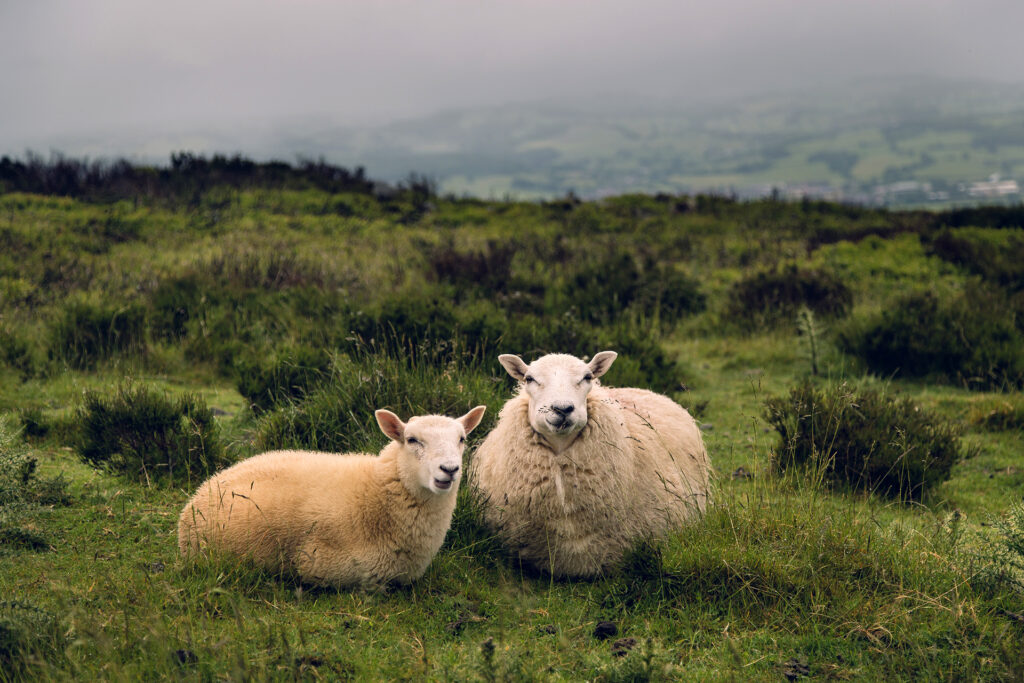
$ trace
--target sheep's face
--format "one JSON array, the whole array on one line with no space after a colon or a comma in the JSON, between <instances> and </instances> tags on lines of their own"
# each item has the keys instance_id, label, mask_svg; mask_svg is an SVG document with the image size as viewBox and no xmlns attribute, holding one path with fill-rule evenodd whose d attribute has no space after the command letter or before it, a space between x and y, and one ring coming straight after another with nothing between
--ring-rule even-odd
<instances>
[{"instance_id":1,"label":"sheep's face","mask_svg":"<svg viewBox=\"0 0 1024 683\"><path fill-rule=\"evenodd\" d=\"M567 447L588 422L586 399L596 380L609 369L617 354L611 351L605 351L595 355L589 363L570 355L562 354L553 354L542 357L528 365L516 355L499 355L499 360L512 377L520 381L529 399L528 415L531 426L549 446L557 452Z\"/></svg>"},{"instance_id":2,"label":"sheep's face","mask_svg":"<svg viewBox=\"0 0 1024 683\"><path fill-rule=\"evenodd\" d=\"M479 423L485 411L486 406L478 406L462 417L457 419L440 416L427 416L413 417L406 424L388 410L378 410L375 415L383 432L402 446L399 465L401 475L407 486L422 489L434 494L445 495L457 491L462 471L462 457L467 436Z\"/></svg>"}]
</instances>

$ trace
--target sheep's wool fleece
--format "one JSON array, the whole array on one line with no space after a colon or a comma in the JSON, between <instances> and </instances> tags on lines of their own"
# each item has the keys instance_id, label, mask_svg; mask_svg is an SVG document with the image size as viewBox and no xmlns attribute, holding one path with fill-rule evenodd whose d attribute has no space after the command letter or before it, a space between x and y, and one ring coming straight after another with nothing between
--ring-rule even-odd
<instances>
[{"instance_id":1,"label":"sheep's wool fleece","mask_svg":"<svg viewBox=\"0 0 1024 683\"><path fill-rule=\"evenodd\" d=\"M302 579L314 584L371 589L394 583L409 583L421 576L440 547L449 527L457 496L433 496L426 492L409 490L399 475L398 444L391 443L377 456L362 454L337 454L301 451L276 451L254 456L211 477L185 506L179 519L179 548L183 556L203 548L249 558L268 569L296 571Z\"/></svg>"},{"instance_id":2,"label":"sheep's wool fleece","mask_svg":"<svg viewBox=\"0 0 1024 683\"><path fill-rule=\"evenodd\" d=\"M588 423L568 448L558 455L544 444L528 422L528 396L523 392L506 403L500 414L498 424L477 450L473 459L473 480L484 505L486 522L512 552L525 561L556 576L595 576L612 566L639 539L663 534L705 508L710 465L700 432L692 416L670 398L642 389L594 387L587 398Z\"/></svg>"}]
</instances>

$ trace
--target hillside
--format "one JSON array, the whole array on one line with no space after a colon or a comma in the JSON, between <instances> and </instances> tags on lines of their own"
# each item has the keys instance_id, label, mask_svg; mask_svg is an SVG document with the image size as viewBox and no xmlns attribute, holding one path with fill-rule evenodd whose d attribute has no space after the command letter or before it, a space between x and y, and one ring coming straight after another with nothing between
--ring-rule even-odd
<instances>
[{"instance_id":1,"label":"hillside","mask_svg":"<svg viewBox=\"0 0 1024 683\"><path fill-rule=\"evenodd\" d=\"M596 201L488 201L439 196L427 181L387 187L345 169L182 156L166 168L6 165L0 202L0 680L92 679L773 680L808 677L867 680L1010 679L1024 672L1024 554L1020 545L1024 480L1024 225L1021 206L929 212L887 211L820 202L736 201L708 195L620 195ZM411 588L380 595L321 590L226 559L188 564L176 556L175 524L182 505L208 470L263 450L282 447L377 451L383 444L372 410L460 414L482 402L490 408L466 453L491 429L500 406L516 389L495 360L498 353L589 355L606 348L620 352L606 384L647 387L670 395L698 417L716 473L714 504L700 523L636 549L619 570L596 581L555 581L511 563L483 526L467 486L462 489L453 529L425 577ZM573 135L553 125L526 138L568 141ZM823 443L804 431L808 414L822 419ZM854 472L829 465L846 456L862 459ZM806 412L807 397L842 409ZM616 636L601 640L601 620L616 624Z\"/></svg>"}]
</instances>

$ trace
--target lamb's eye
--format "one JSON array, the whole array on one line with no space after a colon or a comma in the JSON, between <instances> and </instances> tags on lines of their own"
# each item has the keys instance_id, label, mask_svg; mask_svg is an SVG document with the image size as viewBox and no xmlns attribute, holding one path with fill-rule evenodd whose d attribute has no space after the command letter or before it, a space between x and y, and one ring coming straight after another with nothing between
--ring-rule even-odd
<instances>
[{"instance_id":1,"label":"lamb's eye","mask_svg":"<svg viewBox=\"0 0 1024 683\"><path fill-rule=\"evenodd\" d=\"M420 443L417 439L413 437L410 437L406 439L408 445L415 445Z\"/></svg>"},{"instance_id":2,"label":"lamb's eye","mask_svg":"<svg viewBox=\"0 0 1024 683\"><path fill-rule=\"evenodd\" d=\"M537 381L531 376L527 375L525 378L525 382L528 383L534 383Z\"/></svg>"}]
</instances>

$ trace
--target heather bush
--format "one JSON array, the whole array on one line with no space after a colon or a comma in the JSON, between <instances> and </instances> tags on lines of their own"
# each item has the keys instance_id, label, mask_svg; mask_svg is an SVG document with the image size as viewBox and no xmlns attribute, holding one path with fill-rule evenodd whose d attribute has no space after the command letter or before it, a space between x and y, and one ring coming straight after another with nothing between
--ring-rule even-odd
<instances>
[{"instance_id":1,"label":"heather bush","mask_svg":"<svg viewBox=\"0 0 1024 683\"><path fill-rule=\"evenodd\" d=\"M788 395L769 398L766 402L766 419L780 436L772 461L775 471L781 472L804 466L834 486L868 491L901 499L918 499L949 478L952 467L962 457L958 444L959 428L922 409L908 398L897 398L875 389L857 389L845 384L821 389L806 381L793 388Z\"/></svg>"},{"instance_id":2,"label":"heather bush","mask_svg":"<svg viewBox=\"0 0 1024 683\"><path fill-rule=\"evenodd\" d=\"M707 301L697 281L672 267L646 259L639 263L637 258L627 252L617 252L605 256L584 267L569 280L564 289L563 305L575 307L583 319L592 323L607 323L616 319L628 310L649 317L656 317L667 323L672 323L687 315L704 310Z\"/></svg>"},{"instance_id":3,"label":"heather bush","mask_svg":"<svg viewBox=\"0 0 1024 683\"><path fill-rule=\"evenodd\" d=\"M928 248L931 253L948 262L953 263L991 282L1013 290L1024 290L1024 230L967 228L969 229L946 229L939 232L928 240Z\"/></svg>"},{"instance_id":4,"label":"heather bush","mask_svg":"<svg viewBox=\"0 0 1024 683\"><path fill-rule=\"evenodd\" d=\"M189 394L176 399L149 387L127 383L108 395L93 391L87 392L78 416L81 426L78 448L79 455L87 463L128 479L146 484L193 485L228 463L212 412L201 397Z\"/></svg>"},{"instance_id":5,"label":"heather bush","mask_svg":"<svg viewBox=\"0 0 1024 683\"><path fill-rule=\"evenodd\" d=\"M944 297L932 292L916 292L903 297L869 320L851 325L840 334L839 341L844 350L863 359L872 371L879 374L909 377L929 377L963 385L970 388L1004 390L1024 386L1024 334L1016 326L1006 297L997 291L971 286L962 293Z\"/></svg>"},{"instance_id":6,"label":"heather bush","mask_svg":"<svg viewBox=\"0 0 1024 683\"><path fill-rule=\"evenodd\" d=\"M793 322L802 306L821 318L836 318L845 315L852 305L852 292L835 274L822 270L804 270L792 264L784 268L756 273L737 282L729 292L725 315L727 319L745 329L755 329Z\"/></svg>"}]
</instances>

